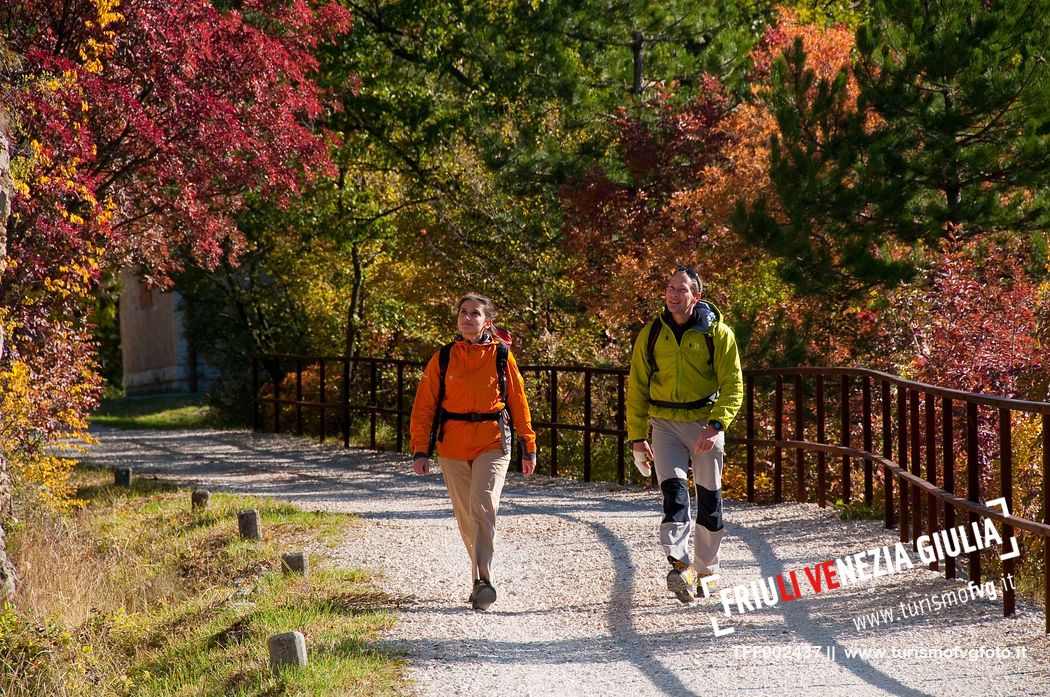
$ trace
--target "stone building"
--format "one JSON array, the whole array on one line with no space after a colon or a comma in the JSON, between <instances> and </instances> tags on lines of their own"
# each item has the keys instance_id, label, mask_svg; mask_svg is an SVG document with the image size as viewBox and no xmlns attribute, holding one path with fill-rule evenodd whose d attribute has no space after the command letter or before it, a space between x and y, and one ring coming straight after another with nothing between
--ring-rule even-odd
<instances>
[{"instance_id":1,"label":"stone building","mask_svg":"<svg viewBox=\"0 0 1050 697\"><path fill-rule=\"evenodd\" d=\"M149 286L132 270L121 273L122 291L120 296L119 311L124 392L127 396L195 392L206 389L206 371L202 371L195 353L190 349L185 336L185 325L177 291L165 291Z\"/></svg>"}]
</instances>

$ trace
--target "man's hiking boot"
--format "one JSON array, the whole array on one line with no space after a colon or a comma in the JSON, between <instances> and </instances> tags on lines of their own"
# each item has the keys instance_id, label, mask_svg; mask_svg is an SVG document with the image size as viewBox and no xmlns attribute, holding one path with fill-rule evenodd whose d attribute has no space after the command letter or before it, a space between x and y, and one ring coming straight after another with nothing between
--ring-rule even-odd
<instances>
[{"instance_id":1,"label":"man's hiking boot","mask_svg":"<svg viewBox=\"0 0 1050 697\"><path fill-rule=\"evenodd\" d=\"M668 589L683 603L691 603L696 596L697 584L697 575L695 569L690 565L677 560L672 561L673 567L668 573L666 579Z\"/></svg>"},{"instance_id":2,"label":"man's hiking boot","mask_svg":"<svg viewBox=\"0 0 1050 697\"><path fill-rule=\"evenodd\" d=\"M488 581L484 579L478 579L475 583L470 598L472 609L486 611L496 601L497 597L496 591L493 585Z\"/></svg>"},{"instance_id":3,"label":"man's hiking boot","mask_svg":"<svg viewBox=\"0 0 1050 697\"><path fill-rule=\"evenodd\" d=\"M717 580L707 580L705 585L704 579L708 579L715 574L710 574L699 577L697 584L696 595L698 599L701 597L709 597L717 592L718 582Z\"/></svg>"}]
</instances>

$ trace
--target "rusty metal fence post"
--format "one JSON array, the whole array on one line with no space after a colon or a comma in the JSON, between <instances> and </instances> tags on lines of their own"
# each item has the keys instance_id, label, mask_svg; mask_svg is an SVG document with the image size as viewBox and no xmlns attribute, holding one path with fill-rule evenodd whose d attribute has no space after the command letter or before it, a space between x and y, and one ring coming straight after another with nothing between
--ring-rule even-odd
<instances>
[{"instance_id":1,"label":"rusty metal fence post","mask_svg":"<svg viewBox=\"0 0 1050 697\"><path fill-rule=\"evenodd\" d=\"M584 461L583 466L583 478L585 482L591 481L591 456L592 434L591 425L592 413L592 372L588 369L584 371L584 419L583 442Z\"/></svg>"},{"instance_id":2,"label":"rusty metal fence post","mask_svg":"<svg viewBox=\"0 0 1050 697\"><path fill-rule=\"evenodd\" d=\"M622 372L617 375L618 392L617 407L617 418L618 442L617 482L621 485L625 484L626 476L626 463L625 459L626 443L626 418L625 407L626 403L625 376Z\"/></svg>"},{"instance_id":3,"label":"rusty metal fence post","mask_svg":"<svg viewBox=\"0 0 1050 697\"><path fill-rule=\"evenodd\" d=\"M826 401L824 374L818 374L816 382L816 397L817 443L826 444ZM825 452L821 450L817 452L818 470L818 481L817 486L818 503L822 508L827 506L827 461Z\"/></svg>"},{"instance_id":4,"label":"rusty metal fence post","mask_svg":"<svg viewBox=\"0 0 1050 697\"><path fill-rule=\"evenodd\" d=\"M294 408L295 418L295 432L297 436L303 436L303 430L302 404L303 400L303 362L301 358L295 358L295 382L296 392Z\"/></svg>"},{"instance_id":5,"label":"rusty metal fence post","mask_svg":"<svg viewBox=\"0 0 1050 697\"><path fill-rule=\"evenodd\" d=\"M1012 467L1013 459L1011 411L1002 407L999 411L1000 481L1000 495L1004 498L1008 510L1013 511L1013 484ZM1004 608L1004 616L1009 616L1015 613L1015 596L1013 584L1007 584L1003 590ZM1010 558L1002 561L1002 578L1012 578L1016 572L1014 559ZM1008 540L1013 536L1014 528L1008 524L1004 522L1002 540Z\"/></svg>"},{"instance_id":6,"label":"rusty metal fence post","mask_svg":"<svg viewBox=\"0 0 1050 697\"><path fill-rule=\"evenodd\" d=\"M907 471L908 467L908 423L907 414L908 388L902 385L898 385L897 413L898 439L898 464L902 470ZM900 480L899 493L900 510L899 525L899 538L902 543L910 541L909 527L910 523L910 508L909 504L910 486L907 480L903 476Z\"/></svg>"},{"instance_id":7,"label":"rusty metal fence post","mask_svg":"<svg viewBox=\"0 0 1050 697\"><path fill-rule=\"evenodd\" d=\"M396 378L396 391L397 389L396 404L397 411L396 418L396 448L398 452L403 452L404 448L404 410L405 406L404 393L404 374L405 362L398 359L396 367L397 371Z\"/></svg>"},{"instance_id":8,"label":"rusty metal fence post","mask_svg":"<svg viewBox=\"0 0 1050 697\"><path fill-rule=\"evenodd\" d=\"M550 369L550 412L551 416L550 437L550 448L551 476L558 477L558 376L557 369Z\"/></svg>"},{"instance_id":9,"label":"rusty metal fence post","mask_svg":"<svg viewBox=\"0 0 1050 697\"><path fill-rule=\"evenodd\" d=\"M936 458L936 420L935 397L931 392L924 395L925 439L927 480L933 487L937 487ZM927 517L927 532L932 535L937 531L939 518L938 511L938 498L932 493L928 493L926 497ZM939 570L939 563L935 560L928 566L932 570Z\"/></svg>"},{"instance_id":10,"label":"rusty metal fence post","mask_svg":"<svg viewBox=\"0 0 1050 697\"><path fill-rule=\"evenodd\" d=\"M978 404L971 402L967 402L967 471L968 499L975 503L979 502L980 491L979 470L979 423ZM981 577L981 563L979 550L969 554L969 578L976 583L980 583ZM969 512L968 517L971 526L978 522L977 513Z\"/></svg>"},{"instance_id":11,"label":"rusty metal fence post","mask_svg":"<svg viewBox=\"0 0 1050 697\"><path fill-rule=\"evenodd\" d=\"M850 383L849 376L844 374L841 378L840 385L840 443L845 448L849 448L850 444L851 428L850 396ZM842 454L842 501L848 505L851 501L852 486L851 477L851 460L849 455Z\"/></svg>"},{"instance_id":12,"label":"rusty metal fence post","mask_svg":"<svg viewBox=\"0 0 1050 697\"><path fill-rule=\"evenodd\" d=\"M942 453L943 487L949 495L954 495L955 491L954 475L955 463L955 456L953 410L953 400L949 397L942 397L941 402L942 437ZM955 507L946 504L943 514L943 521L944 529L949 530L955 528ZM956 562L954 557L949 557L945 562L945 577L953 580L956 576Z\"/></svg>"},{"instance_id":13,"label":"rusty metal fence post","mask_svg":"<svg viewBox=\"0 0 1050 697\"><path fill-rule=\"evenodd\" d=\"M794 439L799 442L804 441L804 401L802 375L797 373L794 377L795 419ZM796 498L800 502L807 501L805 470L805 450L800 446L795 449Z\"/></svg>"},{"instance_id":14,"label":"rusty metal fence post","mask_svg":"<svg viewBox=\"0 0 1050 697\"><path fill-rule=\"evenodd\" d=\"M881 384L882 438L882 455L885 461L892 461L892 384L884 379ZM894 483L892 471L888 465L884 464L882 468L883 473L884 523L885 528L890 529L896 525L894 498Z\"/></svg>"},{"instance_id":15,"label":"rusty metal fence post","mask_svg":"<svg viewBox=\"0 0 1050 697\"><path fill-rule=\"evenodd\" d=\"M755 385L754 376L748 375L746 379L746 490L747 501L754 503L755 499L755 448L754 441L756 436L755 425Z\"/></svg>"},{"instance_id":16,"label":"rusty metal fence post","mask_svg":"<svg viewBox=\"0 0 1050 697\"><path fill-rule=\"evenodd\" d=\"M781 442L783 438L783 376L778 373L775 380L774 414L774 439L776 443L774 451L774 503L782 503L782 468L783 462Z\"/></svg>"},{"instance_id":17,"label":"rusty metal fence post","mask_svg":"<svg viewBox=\"0 0 1050 697\"><path fill-rule=\"evenodd\" d=\"M911 446L911 473L917 477L921 477L920 462L920 450L921 436L919 422L919 390L910 390L909 415ZM911 526L913 544L922 533L922 506L924 498L919 487L912 485L911 490Z\"/></svg>"},{"instance_id":18,"label":"rusty metal fence post","mask_svg":"<svg viewBox=\"0 0 1050 697\"><path fill-rule=\"evenodd\" d=\"M864 375L862 381L862 427L863 449L867 454L873 452L873 426L871 377ZM871 507L873 503L873 494L874 486L872 460L865 458L863 462L863 493L865 506Z\"/></svg>"},{"instance_id":19,"label":"rusty metal fence post","mask_svg":"<svg viewBox=\"0 0 1050 697\"><path fill-rule=\"evenodd\" d=\"M349 448L351 427L350 420L350 359L345 356L342 360L342 385L341 390L342 422L341 427L344 447Z\"/></svg>"}]
</instances>

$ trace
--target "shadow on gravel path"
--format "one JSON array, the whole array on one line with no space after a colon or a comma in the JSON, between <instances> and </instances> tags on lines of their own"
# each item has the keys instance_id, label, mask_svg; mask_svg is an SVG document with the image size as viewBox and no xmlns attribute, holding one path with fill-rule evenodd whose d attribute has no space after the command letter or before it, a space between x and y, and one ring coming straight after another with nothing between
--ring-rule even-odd
<instances>
[{"instance_id":1,"label":"shadow on gravel path","mask_svg":"<svg viewBox=\"0 0 1050 697\"><path fill-rule=\"evenodd\" d=\"M293 437L218 431L122 431L97 429L101 443L84 459L98 466L132 466L139 475L155 474L209 488L275 497L304 507L352 513L368 520L331 554L333 562L369 568L382 588L405 600L384 646L407 655L417 694L439 697L498 694L502 697L586 695L681 696L805 693L811 695L1046 695L1050 657L1040 609L1022 601L1019 617L1003 620L999 604L986 601L859 631L852 619L907 598L925 597L961 585L921 568L727 618L717 597L682 607L664 588L666 564L658 544L659 500L656 491L510 475L501 507L498 568L500 600L490 613L475 613L466 608L466 562L441 477L410 477L406 456L321 446ZM753 505L727 501L721 589L748 584L783 572L893 543L896 536L873 521L843 521L811 504ZM1026 647L1026 661L977 663L963 659L931 660L926 656L846 655L856 649L888 650L892 647L948 648L982 646ZM732 635L715 638L710 619L735 628ZM799 648L786 659L777 652Z\"/></svg>"}]
</instances>

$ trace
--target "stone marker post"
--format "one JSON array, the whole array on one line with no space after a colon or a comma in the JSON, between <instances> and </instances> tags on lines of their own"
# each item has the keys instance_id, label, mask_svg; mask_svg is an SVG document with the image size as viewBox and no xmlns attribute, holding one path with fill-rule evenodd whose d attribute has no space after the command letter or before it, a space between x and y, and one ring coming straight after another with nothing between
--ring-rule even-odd
<instances>
[{"instance_id":1,"label":"stone marker post","mask_svg":"<svg viewBox=\"0 0 1050 697\"><path fill-rule=\"evenodd\" d=\"M269 661L271 670L275 675L279 673L280 669L286 666L302 666L307 665L307 658L305 638L301 632L293 631L272 636L268 639Z\"/></svg>"},{"instance_id":2,"label":"stone marker post","mask_svg":"<svg viewBox=\"0 0 1050 697\"><path fill-rule=\"evenodd\" d=\"M282 555L282 567L285 573L299 573L305 575L309 572L309 565L307 555L304 551L286 553Z\"/></svg>"},{"instance_id":3,"label":"stone marker post","mask_svg":"<svg viewBox=\"0 0 1050 697\"><path fill-rule=\"evenodd\" d=\"M260 515L257 509L247 509L239 512L238 517L239 532L242 539L261 541L261 530Z\"/></svg>"},{"instance_id":4,"label":"stone marker post","mask_svg":"<svg viewBox=\"0 0 1050 697\"><path fill-rule=\"evenodd\" d=\"M198 490L193 491L191 495L191 508L194 510L201 510L206 509L210 499L210 492L206 490Z\"/></svg>"}]
</instances>

